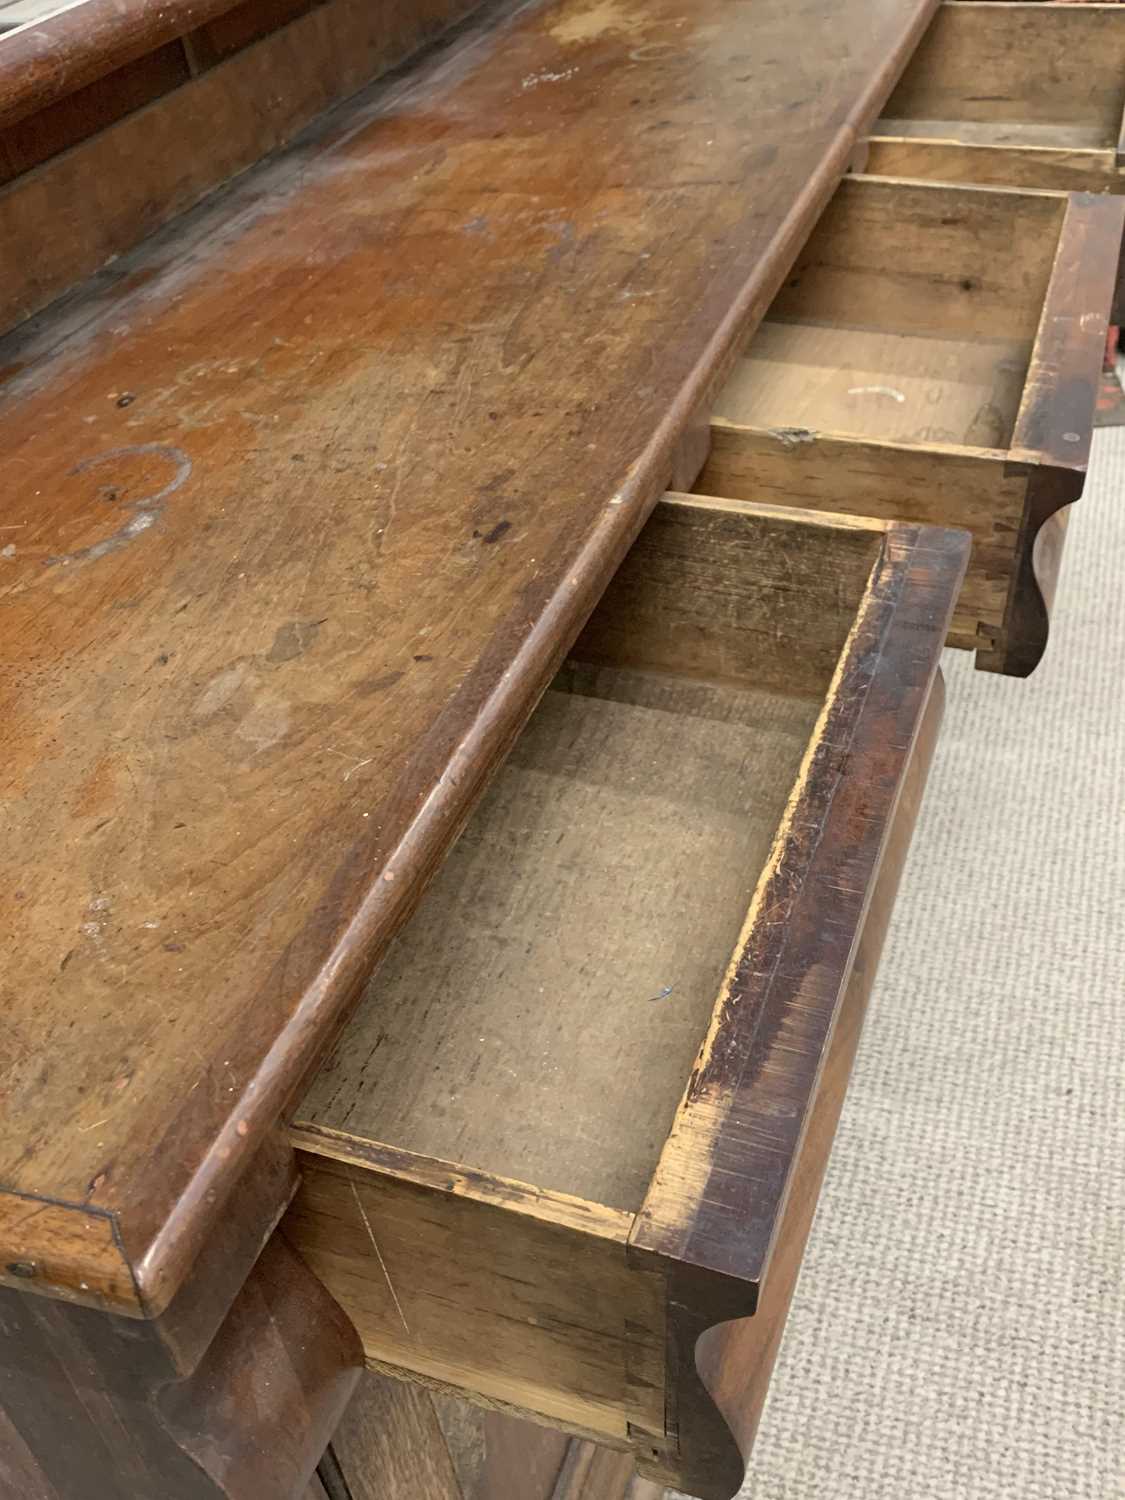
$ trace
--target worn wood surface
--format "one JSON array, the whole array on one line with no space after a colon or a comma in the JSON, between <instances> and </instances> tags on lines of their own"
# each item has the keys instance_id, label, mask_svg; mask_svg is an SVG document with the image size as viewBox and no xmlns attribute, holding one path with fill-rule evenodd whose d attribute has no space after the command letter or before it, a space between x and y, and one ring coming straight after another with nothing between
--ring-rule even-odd
<instances>
[{"instance_id":1,"label":"worn wood surface","mask_svg":"<svg viewBox=\"0 0 1125 1500\"><path fill-rule=\"evenodd\" d=\"M329 1500L661 1500L663 1490L637 1477L629 1454L566 1438L556 1431L368 1372L339 1427L327 1468L340 1479L336 1494L329 1478Z\"/></svg>"},{"instance_id":2,"label":"worn wood surface","mask_svg":"<svg viewBox=\"0 0 1125 1500\"><path fill-rule=\"evenodd\" d=\"M15 177L0 193L0 256L7 272L0 287L0 330L26 319L239 172L286 143L320 111L361 88L473 9L474 0L335 0L299 8L248 0L213 23L144 57L0 132L0 174ZM151 269L177 257L176 245L152 246L146 264ZM105 274L110 283L128 273L117 264Z\"/></svg>"},{"instance_id":3,"label":"worn wood surface","mask_svg":"<svg viewBox=\"0 0 1125 1500\"><path fill-rule=\"evenodd\" d=\"M369 1363L453 1391L467 1391L488 1404L530 1413L568 1431L626 1445L631 1424L640 1432L662 1435L664 1312L661 1284L625 1259L631 1214L337 1132L298 1127L293 1134L304 1174L302 1187L284 1230L347 1312L360 1334Z\"/></svg>"},{"instance_id":4,"label":"worn wood surface","mask_svg":"<svg viewBox=\"0 0 1125 1500\"><path fill-rule=\"evenodd\" d=\"M634 1212L639 1207L709 1019L715 996L819 709L819 702L773 692L716 688L606 670L593 681L545 696L414 916L377 972L366 998L298 1107L298 1119Z\"/></svg>"},{"instance_id":5,"label":"worn wood surface","mask_svg":"<svg viewBox=\"0 0 1125 1500\"><path fill-rule=\"evenodd\" d=\"M66 7L6 36L0 54L0 128L8 126L152 52L164 44L232 9L235 0L85 0L80 4Z\"/></svg>"},{"instance_id":6,"label":"worn wood surface","mask_svg":"<svg viewBox=\"0 0 1125 1500\"><path fill-rule=\"evenodd\" d=\"M1038 327L1066 205L1063 195L1022 193L890 180L865 175L846 177L802 250L767 314L770 321L851 325L866 331L955 341L1032 340Z\"/></svg>"},{"instance_id":7,"label":"worn wood surface","mask_svg":"<svg viewBox=\"0 0 1125 1500\"><path fill-rule=\"evenodd\" d=\"M699 712L707 714L705 683L723 684L732 690L725 708L717 692L712 698L716 717L738 720L741 693L773 706L776 722L801 711L792 698L820 703L828 687L883 540L881 523L784 510L758 501L753 505L714 496L668 494L658 506L582 632L572 654L577 660L610 668L669 674L681 679L681 692L699 695ZM693 712L688 697L682 711Z\"/></svg>"},{"instance_id":8,"label":"worn wood surface","mask_svg":"<svg viewBox=\"0 0 1125 1500\"><path fill-rule=\"evenodd\" d=\"M1006 449L1011 440L1031 353L1032 338L946 338L929 333L912 334L811 321L818 314L811 311L809 323L764 321L716 404L715 417L788 434L799 430L898 443L939 444L980 449Z\"/></svg>"},{"instance_id":9,"label":"worn wood surface","mask_svg":"<svg viewBox=\"0 0 1125 1500\"><path fill-rule=\"evenodd\" d=\"M145 1330L91 1309L0 1289L0 1331L5 1352L0 1374L0 1480L6 1500L252 1500L302 1494L359 1376L361 1354L354 1330L314 1276L279 1237L265 1248L201 1360L185 1379L145 1378L146 1352L135 1347Z\"/></svg>"},{"instance_id":10,"label":"worn wood surface","mask_svg":"<svg viewBox=\"0 0 1125 1500\"><path fill-rule=\"evenodd\" d=\"M466 1500L427 1389L366 1372L333 1437L329 1461L321 1466L331 1488L340 1489L339 1500L446 1500ZM338 1475L338 1486L331 1482Z\"/></svg>"},{"instance_id":11,"label":"worn wood surface","mask_svg":"<svg viewBox=\"0 0 1125 1500\"><path fill-rule=\"evenodd\" d=\"M680 1377L669 1382L669 1428L680 1436L667 1455L643 1460L644 1471L702 1496L726 1500L741 1480L745 1459L736 1437L715 1421L680 1423L678 1411L700 1410L690 1354L707 1327L755 1313L767 1288L788 1201L800 1171L801 1145L816 1109L824 1063L851 973L855 941L860 934L928 698L967 550L965 538L919 527L891 530L779 835L724 983L708 1035L629 1242L638 1262L665 1267L669 1280L669 1365Z\"/></svg>"},{"instance_id":12,"label":"worn wood surface","mask_svg":"<svg viewBox=\"0 0 1125 1500\"><path fill-rule=\"evenodd\" d=\"M528 1500L557 1500L557 1484L573 1442L562 1432L520 1420L506 1413L484 1409L445 1395L431 1394L430 1398L453 1465L462 1500L502 1500L509 1495L525 1495ZM614 1457L633 1468L628 1456L614 1452Z\"/></svg>"},{"instance_id":13,"label":"worn wood surface","mask_svg":"<svg viewBox=\"0 0 1125 1500\"><path fill-rule=\"evenodd\" d=\"M1120 192L1123 183L1112 149L1082 149L1020 143L992 144L888 134L871 137L864 171L885 176L1047 190L1095 192Z\"/></svg>"},{"instance_id":14,"label":"worn wood surface","mask_svg":"<svg viewBox=\"0 0 1125 1500\"><path fill-rule=\"evenodd\" d=\"M885 175L1075 191L1121 191L1119 140L1125 111L1125 12L1119 5L970 3L944 3L872 132L866 171Z\"/></svg>"},{"instance_id":15,"label":"worn wood surface","mask_svg":"<svg viewBox=\"0 0 1125 1500\"><path fill-rule=\"evenodd\" d=\"M74 1294L136 1314L165 1306L220 1215L238 1175L335 1029L535 702L666 482L677 443L769 299L928 19L931 0L763 0L753 6L562 2L496 10L406 80L359 103L185 225L174 249L157 243L128 263L117 287L5 344L2 363L33 362L7 382L0 412L0 476L5 496L3 758L10 812L3 900L14 927L4 978L3 1266L21 1262L20 1288Z\"/></svg>"},{"instance_id":16,"label":"worn wood surface","mask_svg":"<svg viewBox=\"0 0 1125 1500\"><path fill-rule=\"evenodd\" d=\"M780 295L715 401L710 454L697 483L710 493L968 528L975 550L951 628L950 643L978 651L978 666L1025 676L1041 658L1047 640L1048 610L1031 562L1043 522L1081 493L1125 213L1117 200L848 178L804 249ZM1000 250L1007 236L1019 249L1006 258Z\"/></svg>"},{"instance_id":17,"label":"worn wood surface","mask_svg":"<svg viewBox=\"0 0 1125 1500\"><path fill-rule=\"evenodd\" d=\"M1037 125L1064 133L1057 144L1115 146L1125 103L1125 10L1110 4L995 3L948 0L939 9L886 106L873 134L894 134L893 121L921 121L1021 127ZM1079 141L1065 132L1088 129L1091 138Z\"/></svg>"},{"instance_id":18,"label":"worn wood surface","mask_svg":"<svg viewBox=\"0 0 1125 1500\"><path fill-rule=\"evenodd\" d=\"M803 761L788 768L792 791L710 1015L702 1052L678 1065L685 1090L650 1182L639 1213L558 1194L557 1164L575 1170L569 1137L551 1112L517 1102L542 1045L520 1006L549 961L527 937L518 902L497 903L521 937L500 966L503 1016L486 1016L497 982L475 984L473 960L458 948L463 987L449 985L448 1022L423 1049L441 1084L415 1119L403 1111L384 1132L380 1096L396 1086L379 1061L384 1030L398 1049L406 1041L376 977L352 1041L307 1097L349 1109L346 1130L304 1121L293 1130L305 1180L286 1229L359 1327L369 1362L625 1444L658 1480L724 1500L739 1482L743 1455L691 1372L694 1340L716 1323L755 1312L769 1269L809 1117L817 1108L821 1064L864 919L965 559L968 539L944 531L829 518L683 496L660 507L575 648L593 646L602 666L573 669L572 689L609 691L642 675L612 665L614 642L636 666L712 674L685 682L668 705L691 713L689 688L706 697L746 651L745 579L738 563L739 532L752 523L802 536L806 555L821 533L832 535L839 599L851 598L851 624L836 636L840 659ZM456 1138L494 1155L456 1166L432 1156L431 1115L460 1112L462 1091L474 1132ZM632 1146L627 1125L593 1123L586 1150L598 1159L586 1190L604 1188ZM586 1100L586 1075L598 1070L578 1047L587 1017L557 1060L579 1120L599 1102ZM566 1023L603 966L578 960L547 1008ZM563 790L547 782L519 790L525 820L568 815ZM618 1067L616 1093L643 1115L655 1066ZM697 755L668 757L685 784L716 780ZM505 1148L527 1171L523 1182L499 1179L489 1170ZM496 1066L493 1054L511 1032L526 1042L518 1065ZM493 1095L487 1139L480 1134L477 1075L487 1076ZM708 597L692 567L713 553L724 559ZM823 576L792 546L791 588ZM596 918L568 924L566 906L554 909L554 931L599 929ZM419 911L422 936L453 930L450 914L427 918ZM597 784L608 774L588 749L576 767ZM805 645L781 629L774 651L799 657ZM412 1013L421 1015L439 987L425 975ZM619 904L602 899L603 923L615 927ZM477 882L475 904L483 921L490 893ZM507 847L481 868L514 863ZM633 860L636 833L617 837ZM685 652L688 622L704 627ZM522 893L530 877L515 868L514 888ZM472 1023L458 1030L458 1012L468 1007ZM650 1023L626 1016L627 1025L646 1033ZM582 848L568 856L585 870ZM477 817L495 814L487 798ZM617 942L633 941L626 922Z\"/></svg>"},{"instance_id":19,"label":"worn wood surface","mask_svg":"<svg viewBox=\"0 0 1125 1500\"><path fill-rule=\"evenodd\" d=\"M853 967L842 999L793 1176L767 1278L754 1316L703 1330L698 1346L695 1340L701 1321L683 1317L673 1333L680 1338L685 1367L698 1369L698 1385L687 1378L681 1387L678 1420L682 1430L693 1432L693 1446L702 1454L712 1441L720 1448L730 1440L715 1418L717 1408L745 1460L749 1459L764 1405L852 1069L882 947L917 818L941 719L945 691L939 674L912 753Z\"/></svg>"},{"instance_id":20,"label":"worn wood surface","mask_svg":"<svg viewBox=\"0 0 1125 1500\"><path fill-rule=\"evenodd\" d=\"M848 437L808 427L751 427L718 415L714 421L712 450L698 481L699 490L757 501L894 520L903 518L931 525L954 524L971 532L974 544L970 564L951 623L948 644L977 651L999 637L1006 611L1016 532L1022 518L1028 481L1028 466L1011 463L1002 454L931 441L918 445ZM726 394L718 402L718 411L728 410Z\"/></svg>"},{"instance_id":21,"label":"worn wood surface","mask_svg":"<svg viewBox=\"0 0 1125 1500\"><path fill-rule=\"evenodd\" d=\"M1065 535L1065 509L1081 497L1088 462L1106 330L1120 274L1125 216L1125 199L1082 194L1071 195L1013 438L1012 458L1034 460L1020 529L1016 565L1012 571L1004 640L994 654L982 655L977 665L1015 675L1028 676L1041 658L1048 637L1050 611L1057 590Z\"/></svg>"}]
</instances>

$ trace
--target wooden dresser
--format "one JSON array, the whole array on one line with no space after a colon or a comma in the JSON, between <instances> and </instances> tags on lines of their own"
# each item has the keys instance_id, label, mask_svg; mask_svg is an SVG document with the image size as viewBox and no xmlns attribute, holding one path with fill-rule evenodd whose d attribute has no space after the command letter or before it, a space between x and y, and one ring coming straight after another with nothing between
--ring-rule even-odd
<instances>
[{"instance_id":1,"label":"wooden dresser","mask_svg":"<svg viewBox=\"0 0 1125 1500\"><path fill-rule=\"evenodd\" d=\"M643 1500L665 1487L724 1500L742 1483L940 724L942 645L974 650L981 668L1026 676L1045 650L1067 509L1081 494L1101 355L1118 279L1125 198L928 174L877 153L912 55L962 11L1054 15L1056 6L937 5L929 0L533 0L529 3L92 1L0 38L0 314L0 598L5 930L0 1058L0 1498L26 1500Z\"/></svg>"}]
</instances>

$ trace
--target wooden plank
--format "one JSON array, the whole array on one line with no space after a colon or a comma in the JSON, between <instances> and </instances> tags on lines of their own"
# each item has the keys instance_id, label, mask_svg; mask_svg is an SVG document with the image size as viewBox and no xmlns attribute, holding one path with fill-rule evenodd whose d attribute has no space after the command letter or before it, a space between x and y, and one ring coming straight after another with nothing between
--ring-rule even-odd
<instances>
[{"instance_id":1,"label":"wooden plank","mask_svg":"<svg viewBox=\"0 0 1125 1500\"><path fill-rule=\"evenodd\" d=\"M4 898L14 929L5 973L9 1086L0 1105L5 1191L50 1199L72 1223L65 1276L40 1274L46 1248L30 1215L3 1241L0 1265L26 1262L39 1289L84 1296L84 1226L93 1212L110 1219L134 1286L114 1288L114 1306L151 1315L172 1297L251 1157L349 1009L665 487L677 443L761 313L930 16L931 0L763 0L751 7L655 0L641 9L562 2L496 10L409 77L356 103L182 227L124 263L116 287L5 344L1 364L35 363L8 381L0 417L0 475L5 493L3 758L11 797ZM800 78L776 60L805 55Z\"/></svg>"},{"instance_id":2,"label":"wooden plank","mask_svg":"<svg viewBox=\"0 0 1125 1500\"><path fill-rule=\"evenodd\" d=\"M947 338L852 326L767 321L759 327L744 359L739 362L715 405L715 416L763 429L803 430L904 444L931 444L1003 451L1010 445L1031 355L1031 338Z\"/></svg>"},{"instance_id":3,"label":"wooden plank","mask_svg":"<svg viewBox=\"0 0 1125 1500\"><path fill-rule=\"evenodd\" d=\"M6 35L0 57L0 129L13 124L129 64L232 8L233 0L91 0L84 0L79 4L61 7L51 14Z\"/></svg>"},{"instance_id":4,"label":"wooden plank","mask_svg":"<svg viewBox=\"0 0 1125 1500\"><path fill-rule=\"evenodd\" d=\"M992 122L1063 130L1077 126L1092 132L1081 144L1113 148L1125 102L1125 15L1116 4L1000 4L960 0L942 5L887 104L875 134L897 134L892 122L911 120L937 122Z\"/></svg>"},{"instance_id":5,"label":"wooden plank","mask_svg":"<svg viewBox=\"0 0 1125 1500\"><path fill-rule=\"evenodd\" d=\"M369 83L470 11L479 0L331 0L138 111L125 68L9 130L8 171L14 174L64 144L77 143L0 191L0 255L7 272L0 287L0 330L30 316L223 183L293 138L317 113ZM240 6L218 31L219 43L212 45L210 31L195 38L213 61L233 42L228 30L246 9ZM137 62L135 88L163 86L167 79L153 79L155 53ZM161 264L168 251L157 250L151 264Z\"/></svg>"},{"instance_id":6,"label":"wooden plank","mask_svg":"<svg viewBox=\"0 0 1125 1500\"><path fill-rule=\"evenodd\" d=\"M549 1500L661 1500L665 1492L662 1486L640 1477L635 1471L632 1458L595 1445L573 1442L569 1451L557 1487Z\"/></svg>"},{"instance_id":7,"label":"wooden plank","mask_svg":"<svg viewBox=\"0 0 1125 1500\"><path fill-rule=\"evenodd\" d=\"M737 718L741 693L755 704L749 715L771 737L786 725L807 734L813 719L801 719L798 699L819 703L829 684L882 540L879 526L757 504L751 507L732 499L670 494L657 509L574 647L577 658L610 666L679 674L729 684L736 690L726 706L698 707L703 716ZM776 746L764 740L755 752L763 767L777 765Z\"/></svg>"},{"instance_id":8,"label":"wooden plank","mask_svg":"<svg viewBox=\"0 0 1125 1500\"><path fill-rule=\"evenodd\" d=\"M630 1424L642 1433L663 1434L663 1281L627 1264L625 1248L632 1216L594 1204L323 1129L296 1127L292 1137L302 1160L303 1183L284 1230L348 1314L358 1330L370 1366L396 1372L451 1393L467 1393L486 1404L535 1416L566 1431L626 1446Z\"/></svg>"},{"instance_id":9,"label":"wooden plank","mask_svg":"<svg viewBox=\"0 0 1125 1500\"><path fill-rule=\"evenodd\" d=\"M559 1431L521 1420L503 1412L485 1409L445 1395L431 1393L430 1397L456 1473L463 1500L505 1500L518 1495L523 1500L558 1500L556 1485L571 1447L584 1446ZM633 1468L630 1456L614 1453L614 1458ZM587 1500L599 1500L591 1494Z\"/></svg>"},{"instance_id":10,"label":"wooden plank","mask_svg":"<svg viewBox=\"0 0 1125 1500\"><path fill-rule=\"evenodd\" d=\"M473 1500L462 1491L427 1390L366 1371L334 1434L332 1445L333 1467L344 1481L346 1500Z\"/></svg>"},{"instance_id":11,"label":"wooden plank","mask_svg":"<svg viewBox=\"0 0 1125 1500\"><path fill-rule=\"evenodd\" d=\"M742 422L752 414L742 400L745 389L728 385L718 401L710 455L697 483L701 491L761 503L957 527L973 534L972 560L954 614L948 643L973 650L988 646L1002 633L1028 482L1027 466L1011 463L1003 453L932 442L916 445L853 438L812 427L749 427Z\"/></svg>"},{"instance_id":12,"label":"wooden plank","mask_svg":"<svg viewBox=\"0 0 1125 1500\"><path fill-rule=\"evenodd\" d=\"M995 145L929 138L920 139L896 133L902 122L880 122L871 140L864 170L873 175L1059 191L1118 192L1123 184L1113 151L1010 143Z\"/></svg>"},{"instance_id":13,"label":"wooden plank","mask_svg":"<svg viewBox=\"0 0 1125 1500\"><path fill-rule=\"evenodd\" d=\"M704 1382L716 1378L698 1341L721 1323L752 1316L762 1304L787 1204L800 1169L801 1143L816 1107L821 1075L851 974L856 944L886 851L886 840L914 749L967 553L966 540L952 533L905 527L890 532L822 719L714 1012L712 1024L629 1244L636 1260L663 1267L669 1278L669 1429L678 1435L674 1451L645 1460L643 1471L705 1497L725 1500L741 1482L748 1448L737 1412L728 1409L726 1425L702 1399L693 1361L699 1348ZM901 606L901 630L889 625Z\"/></svg>"},{"instance_id":14,"label":"wooden plank","mask_svg":"<svg viewBox=\"0 0 1125 1500\"><path fill-rule=\"evenodd\" d=\"M1018 193L988 188L911 182L870 176L846 177L769 310L770 320L841 323L876 331L953 340L977 339L1030 340L1036 332L1066 206L1064 195Z\"/></svg>"},{"instance_id":15,"label":"wooden plank","mask_svg":"<svg viewBox=\"0 0 1125 1500\"><path fill-rule=\"evenodd\" d=\"M342 1438L334 1445L342 1489L329 1500L661 1500L662 1490L636 1476L630 1455L565 1437L556 1431L444 1396L430 1396L423 1390L368 1372L341 1428Z\"/></svg>"},{"instance_id":16,"label":"wooden plank","mask_svg":"<svg viewBox=\"0 0 1125 1500\"><path fill-rule=\"evenodd\" d=\"M931 696L906 775L857 956L843 996L802 1143L765 1283L754 1316L708 1329L695 1347L688 1332L687 1358L700 1377L681 1386L678 1419L683 1431L705 1447L716 1404L736 1438L744 1458L750 1455L765 1402L848 1085L883 944L919 810L942 716L944 692L940 676Z\"/></svg>"},{"instance_id":17,"label":"wooden plank","mask_svg":"<svg viewBox=\"0 0 1125 1500\"><path fill-rule=\"evenodd\" d=\"M820 702L776 691L728 689L608 670L575 676L573 692L548 692L296 1110L298 1120L626 1210L638 1209L710 1017L714 999L819 711ZM716 578L713 596L730 604L724 578ZM666 618L677 620L669 592Z\"/></svg>"}]
</instances>

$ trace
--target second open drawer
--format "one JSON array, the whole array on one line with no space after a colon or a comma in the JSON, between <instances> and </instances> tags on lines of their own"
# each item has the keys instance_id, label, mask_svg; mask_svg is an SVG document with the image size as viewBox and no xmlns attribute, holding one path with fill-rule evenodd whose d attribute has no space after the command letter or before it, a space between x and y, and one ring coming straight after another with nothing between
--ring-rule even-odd
<instances>
[{"instance_id":1,"label":"second open drawer","mask_svg":"<svg viewBox=\"0 0 1125 1500\"><path fill-rule=\"evenodd\" d=\"M939 10L870 135L867 171L886 175L1072 191L1121 192L1125 186L1122 137L1125 108L1125 10L1118 4L1001 3L948 0Z\"/></svg>"},{"instance_id":2,"label":"second open drawer","mask_svg":"<svg viewBox=\"0 0 1125 1500\"><path fill-rule=\"evenodd\" d=\"M962 527L973 535L973 555L954 617L949 644L976 650L978 665L1020 676L1031 672L1044 651L1065 518L1060 512L1081 495L1125 216L1125 201L1106 197L943 185L857 176L844 180L725 387L714 400L711 453L696 486L705 493Z\"/></svg>"},{"instance_id":3,"label":"second open drawer","mask_svg":"<svg viewBox=\"0 0 1125 1500\"><path fill-rule=\"evenodd\" d=\"M817 1193L937 724L936 665L968 545L960 533L674 494L662 501L300 1105L292 1132L305 1180L284 1229L357 1325L370 1364L631 1449L643 1470L698 1496L729 1496L738 1487Z\"/></svg>"}]
</instances>

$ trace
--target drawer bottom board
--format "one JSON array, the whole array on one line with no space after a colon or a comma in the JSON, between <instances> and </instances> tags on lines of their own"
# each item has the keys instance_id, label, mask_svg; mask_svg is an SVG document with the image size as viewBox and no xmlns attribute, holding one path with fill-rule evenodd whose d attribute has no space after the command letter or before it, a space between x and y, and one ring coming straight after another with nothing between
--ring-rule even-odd
<instances>
[{"instance_id":1,"label":"drawer bottom board","mask_svg":"<svg viewBox=\"0 0 1125 1500\"><path fill-rule=\"evenodd\" d=\"M378 1003L365 1007L313 1084L302 1110L322 1126L375 1141L410 1141L411 1150L632 1212L641 1206L821 703L769 689L713 685L617 669L573 666L558 680L571 690L550 690L373 983Z\"/></svg>"},{"instance_id":2,"label":"drawer bottom board","mask_svg":"<svg viewBox=\"0 0 1125 1500\"><path fill-rule=\"evenodd\" d=\"M1030 340L951 338L814 324L763 322L717 402L714 415L757 428L800 429L885 441L943 443L988 449L1007 447L1014 430L1031 354Z\"/></svg>"}]
</instances>

